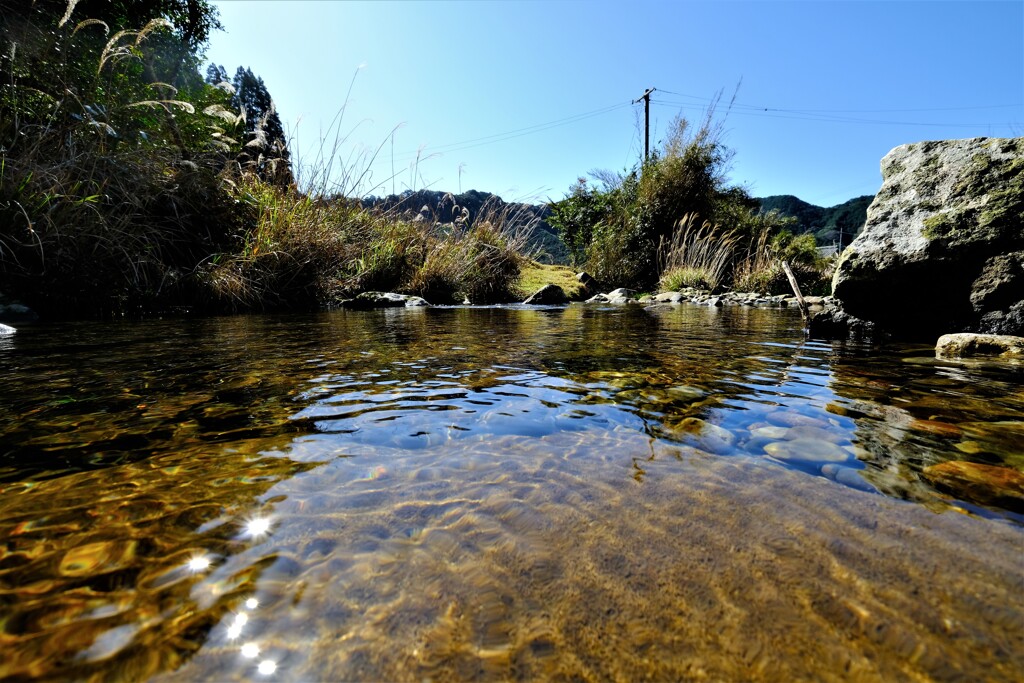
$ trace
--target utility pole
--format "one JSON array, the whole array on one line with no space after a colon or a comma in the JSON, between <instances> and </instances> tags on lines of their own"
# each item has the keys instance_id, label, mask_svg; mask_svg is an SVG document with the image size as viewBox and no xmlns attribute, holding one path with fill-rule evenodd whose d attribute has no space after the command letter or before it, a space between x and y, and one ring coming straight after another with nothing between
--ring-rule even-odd
<instances>
[{"instance_id":1,"label":"utility pole","mask_svg":"<svg viewBox=\"0 0 1024 683\"><path fill-rule=\"evenodd\" d=\"M652 87L653 88L648 88L642 96L631 103L635 104L643 100L645 105L645 142L644 161L646 162L649 156L649 118L650 96L656 89Z\"/></svg>"}]
</instances>

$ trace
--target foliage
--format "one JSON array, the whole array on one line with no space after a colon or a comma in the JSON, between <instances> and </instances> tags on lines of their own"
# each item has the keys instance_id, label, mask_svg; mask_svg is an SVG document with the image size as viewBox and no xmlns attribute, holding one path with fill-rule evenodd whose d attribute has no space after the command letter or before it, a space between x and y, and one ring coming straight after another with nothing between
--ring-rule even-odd
<instances>
[{"instance_id":1,"label":"foliage","mask_svg":"<svg viewBox=\"0 0 1024 683\"><path fill-rule=\"evenodd\" d=\"M663 290L669 291L692 287L713 291L719 288L725 277L731 264L737 238L734 233L722 234L720 230L706 221L697 227L697 214L691 212L678 222L670 239L663 239L660 260L661 278L659 284Z\"/></svg>"},{"instance_id":2,"label":"foliage","mask_svg":"<svg viewBox=\"0 0 1024 683\"><path fill-rule=\"evenodd\" d=\"M591 188L582 177L564 199L553 203L551 223L558 228L572 255L575 264L584 266L598 278L610 284L645 289L657 282L663 264L658 263L658 251L666 240L672 240L676 224L687 214L695 215L700 222L719 223L718 218L750 200L742 190L728 186L726 177L733 153L722 142L723 128L714 118L714 104L697 127L681 116L675 119L663 144L642 164L626 174L596 174L605 182L602 189Z\"/></svg>"},{"instance_id":3,"label":"foliage","mask_svg":"<svg viewBox=\"0 0 1024 683\"><path fill-rule=\"evenodd\" d=\"M790 195L778 195L758 199L762 212L777 210L780 214L795 218L794 232L799 234L812 233L819 245L837 245L841 247L848 246L866 222L866 211L874 197L870 195L853 198L841 204L828 208L821 207L810 204Z\"/></svg>"},{"instance_id":4,"label":"foliage","mask_svg":"<svg viewBox=\"0 0 1024 683\"><path fill-rule=\"evenodd\" d=\"M790 265L804 294L823 293L831 276L828 261L819 256L814 238L811 234L793 235L790 230L795 221L776 212L754 214L750 226L752 234L745 253L735 266L733 288L742 291L751 291L772 294L783 294L791 292L791 287L781 264L784 260Z\"/></svg>"},{"instance_id":5,"label":"foliage","mask_svg":"<svg viewBox=\"0 0 1024 683\"><path fill-rule=\"evenodd\" d=\"M592 240L594 227L603 222L610 216L613 206L611 193L602 191L587 184L587 179L581 176L570 189L567 197L560 201L551 204L551 213L549 221L557 230L560 238L569 251L570 263L574 266L582 266L586 259L586 251Z\"/></svg>"},{"instance_id":6,"label":"foliage","mask_svg":"<svg viewBox=\"0 0 1024 683\"><path fill-rule=\"evenodd\" d=\"M727 174L734 153L723 144L723 124L715 119L713 104L698 127L677 116L661 148L631 172L623 174L592 173L605 184L598 190L581 177L562 200L552 203L551 224L557 227L576 263L607 284L646 290L657 282L661 288L699 287L713 290L726 285L761 290L777 288L780 259L786 259L817 283L823 264L818 260L813 237L793 237L796 220L772 211L759 211L759 204L744 188L728 185Z\"/></svg>"}]
</instances>

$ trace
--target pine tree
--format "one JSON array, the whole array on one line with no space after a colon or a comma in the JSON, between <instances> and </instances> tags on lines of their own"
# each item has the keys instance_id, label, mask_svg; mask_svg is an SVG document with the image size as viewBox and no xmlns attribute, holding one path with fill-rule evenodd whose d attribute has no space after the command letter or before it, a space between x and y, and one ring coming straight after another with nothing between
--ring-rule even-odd
<instances>
[{"instance_id":1,"label":"pine tree","mask_svg":"<svg viewBox=\"0 0 1024 683\"><path fill-rule=\"evenodd\" d=\"M247 162L261 178L276 184L287 184L291 182L290 157L282 124L273 101L262 78L257 76L250 69L239 66L232 82L234 89L231 106L245 113L245 128L246 140L241 161Z\"/></svg>"}]
</instances>

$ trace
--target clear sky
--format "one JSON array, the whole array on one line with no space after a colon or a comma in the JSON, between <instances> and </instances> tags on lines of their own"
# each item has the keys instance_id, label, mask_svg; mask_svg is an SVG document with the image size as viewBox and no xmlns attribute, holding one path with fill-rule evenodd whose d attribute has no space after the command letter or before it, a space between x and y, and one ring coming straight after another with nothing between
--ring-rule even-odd
<instances>
[{"instance_id":1,"label":"clear sky","mask_svg":"<svg viewBox=\"0 0 1024 683\"><path fill-rule=\"evenodd\" d=\"M405 189L484 190L512 199L535 201L561 198L576 178L596 169L622 171L636 164L643 151L643 105L630 103L652 86L651 145L655 146L676 113L698 120L717 91L725 91L719 116L739 83L734 106L725 118L726 142L735 152L730 178L757 196L792 194L817 205L830 206L880 188L879 160L894 146L914 141L981 136L1024 136L1024 2L832 2L828 1L594 2L579 0L466 0L459 2L365 2L318 0L215 0L226 30L213 36L207 56L232 74L238 65L249 67L268 85L307 179L321 149L330 152L335 140L331 124L344 105L336 166L363 180L356 192L382 194Z\"/></svg>"}]
</instances>

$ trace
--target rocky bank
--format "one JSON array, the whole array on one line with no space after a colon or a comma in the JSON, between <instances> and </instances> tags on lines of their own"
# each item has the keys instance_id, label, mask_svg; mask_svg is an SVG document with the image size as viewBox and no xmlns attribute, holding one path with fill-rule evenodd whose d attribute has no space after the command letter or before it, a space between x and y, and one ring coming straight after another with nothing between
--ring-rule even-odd
<instances>
[{"instance_id":1,"label":"rocky bank","mask_svg":"<svg viewBox=\"0 0 1024 683\"><path fill-rule=\"evenodd\" d=\"M966 331L1010 335L1024 335L1024 139L975 138L903 145L892 150L881 162L883 184L867 212L866 226L842 256L833 280L833 296L842 307L825 311L812 326L812 332L825 326L854 327L862 320L902 337L934 338L941 334Z\"/></svg>"}]
</instances>

